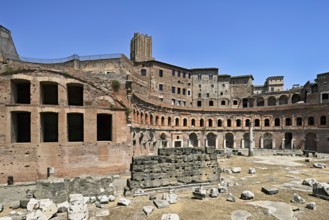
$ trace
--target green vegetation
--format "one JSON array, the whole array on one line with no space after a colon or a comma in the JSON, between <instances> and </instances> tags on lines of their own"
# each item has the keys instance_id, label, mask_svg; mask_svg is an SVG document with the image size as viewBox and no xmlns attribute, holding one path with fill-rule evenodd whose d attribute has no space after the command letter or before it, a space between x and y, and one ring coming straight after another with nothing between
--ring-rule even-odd
<instances>
[{"instance_id":1,"label":"green vegetation","mask_svg":"<svg viewBox=\"0 0 329 220\"><path fill-rule=\"evenodd\" d=\"M112 89L116 92L119 90L121 85L119 81L117 80L113 80L111 86L112 84Z\"/></svg>"}]
</instances>

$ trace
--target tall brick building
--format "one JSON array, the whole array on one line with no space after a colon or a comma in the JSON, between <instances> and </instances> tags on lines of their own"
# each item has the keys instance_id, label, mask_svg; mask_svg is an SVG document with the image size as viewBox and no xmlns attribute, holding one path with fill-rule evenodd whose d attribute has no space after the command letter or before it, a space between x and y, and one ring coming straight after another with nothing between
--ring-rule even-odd
<instances>
[{"instance_id":1,"label":"tall brick building","mask_svg":"<svg viewBox=\"0 0 329 220\"><path fill-rule=\"evenodd\" d=\"M1 165L0 182L5 182L8 176L13 176L16 181L29 181L47 177L49 168L54 168L56 176L72 176L84 174L102 174L128 172L132 156L157 154L157 148L213 146L220 149L243 149L249 147L249 126L252 121L254 125L254 140L256 149L269 150L299 150L313 152L329 153L329 85L329 73L318 74L314 82L306 82L304 86L295 87L289 90L283 90L284 76L269 76L263 86L253 85L253 75L234 76L220 73L218 68L196 68L190 69L159 61L152 57L152 37L136 33L131 42L130 60L123 54L115 54L96 56L73 56L57 60L39 60L23 58L18 56L9 30L1 27L0 43L0 89L0 159Z\"/></svg>"}]
</instances>

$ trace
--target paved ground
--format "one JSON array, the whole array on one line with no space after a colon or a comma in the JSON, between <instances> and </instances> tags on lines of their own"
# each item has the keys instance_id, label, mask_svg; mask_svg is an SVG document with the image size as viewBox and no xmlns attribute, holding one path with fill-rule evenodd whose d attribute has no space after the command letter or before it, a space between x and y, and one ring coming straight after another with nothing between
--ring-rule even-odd
<instances>
[{"instance_id":1,"label":"paved ground","mask_svg":"<svg viewBox=\"0 0 329 220\"><path fill-rule=\"evenodd\" d=\"M162 209L155 208L153 212L150 216L146 217L142 210L143 206L149 205L153 206L152 202L145 196L132 198L132 204L128 207L117 206L115 202L109 204L104 207L110 211L110 216L96 219L108 219L123 220L130 219L137 220L141 219L154 220L160 220L162 215L166 213L177 213L181 220L220 219L263 219L282 219L287 220L291 219L312 220L312 219L321 220L329 219L328 207L329 201L324 200L311 196L311 187L301 185L302 181L306 178L314 178L322 182L329 182L329 168L321 169L312 168L313 162L320 161L329 165L329 160L317 160L315 157L312 162L305 162L305 158L301 157L272 156L268 157L254 157L234 156L229 159L220 159L220 165L225 168L238 167L242 167L242 172L237 174L231 174L223 173L222 177L226 181L235 183L233 187L229 187L229 191L237 197L237 201L233 203L226 201L227 194L222 194L217 198L208 198L204 200L200 200L192 199L192 192L178 192L178 200L177 204L173 204L166 208ZM13 189L4 188L0 188L0 202L12 195L12 198L19 197L19 194L25 192L26 187L19 191ZM295 192L306 200L306 203L313 202L317 203L316 210L310 210L305 208L306 204L295 204L290 202ZM279 188L280 192L275 195L267 195L261 192L262 186L274 186ZM251 190L255 195L255 199L247 201L238 198L243 190ZM89 205L90 216L94 216L97 209L93 205ZM247 174L250 167L256 168L256 174ZM2 216L10 211L7 208L0 216ZM156 194L157 198L161 198L161 194ZM292 208L296 209L299 208L299 211L293 211Z\"/></svg>"}]
</instances>

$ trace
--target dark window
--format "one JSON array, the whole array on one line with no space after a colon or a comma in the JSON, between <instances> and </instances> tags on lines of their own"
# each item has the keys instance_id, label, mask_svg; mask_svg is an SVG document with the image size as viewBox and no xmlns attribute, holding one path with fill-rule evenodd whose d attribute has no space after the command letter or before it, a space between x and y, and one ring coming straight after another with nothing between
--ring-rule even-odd
<instances>
[{"instance_id":1,"label":"dark window","mask_svg":"<svg viewBox=\"0 0 329 220\"><path fill-rule=\"evenodd\" d=\"M171 117L168 117L168 126L171 126Z\"/></svg>"},{"instance_id":2,"label":"dark window","mask_svg":"<svg viewBox=\"0 0 329 220\"><path fill-rule=\"evenodd\" d=\"M177 94L180 94L181 92L181 88L177 88Z\"/></svg>"},{"instance_id":3,"label":"dark window","mask_svg":"<svg viewBox=\"0 0 329 220\"><path fill-rule=\"evenodd\" d=\"M202 78L201 74L198 74L198 80L201 80Z\"/></svg>"},{"instance_id":4,"label":"dark window","mask_svg":"<svg viewBox=\"0 0 329 220\"><path fill-rule=\"evenodd\" d=\"M191 79L191 75L192 74L188 73L188 78Z\"/></svg>"},{"instance_id":5,"label":"dark window","mask_svg":"<svg viewBox=\"0 0 329 220\"><path fill-rule=\"evenodd\" d=\"M200 119L200 127L203 127L204 125L204 120L202 119Z\"/></svg>"},{"instance_id":6,"label":"dark window","mask_svg":"<svg viewBox=\"0 0 329 220\"><path fill-rule=\"evenodd\" d=\"M41 133L42 131L41 137L43 142L58 142L58 113L54 113L44 112L45 113L41 113Z\"/></svg>"},{"instance_id":7,"label":"dark window","mask_svg":"<svg viewBox=\"0 0 329 220\"><path fill-rule=\"evenodd\" d=\"M142 76L146 76L147 70L145 69L141 69L141 74Z\"/></svg>"},{"instance_id":8,"label":"dark window","mask_svg":"<svg viewBox=\"0 0 329 220\"><path fill-rule=\"evenodd\" d=\"M213 75L211 73L209 76L209 80L213 80Z\"/></svg>"},{"instance_id":9,"label":"dark window","mask_svg":"<svg viewBox=\"0 0 329 220\"><path fill-rule=\"evenodd\" d=\"M191 94L191 91L189 89L188 91L188 96L192 95Z\"/></svg>"},{"instance_id":10,"label":"dark window","mask_svg":"<svg viewBox=\"0 0 329 220\"><path fill-rule=\"evenodd\" d=\"M175 93L176 88L173 86L172 87L172 93Z\"/></svg>"},{"instance_id":11,"label":"dark window","mask_svg":"<svg viewBox=\"0 0 329 220\"><path fill-rule=\"evenodd\" d=\"M160 101L163 101L163 98L159 98Z\"/></svg>"},{"instance_id":12,"label":"dark window","mask_svg":"<svg viewBox=\"0 0 329 220\"><path fill-rule=\"evenodd\" d=\"M69 84L67 85L68 93L68 105L72 105L81 106L83 105L83 86L81 85L73 84Z\"/></svg>"},{"instance_id":13,"label":"dark window","mask_svg":"<svg viewBox=\"0 0 329 220\"><path fill-rule=\"evenodd\" d=\"M231 127L231 119L228 119L227 122L227 127Z\"/></svg>"},{"instance_id":14,"label":"dark window","mask_svg":"<svg viewBox=\"0 0 329 220\"><path fill-rule=\"evenodd\" d=\"M185 126L187 126L187 119L185 117L183 120L183 126L187 127Z\"/></svg>"},{"instance_id":15,"label":"dark window","mask_svg":"<svg viewBox=\"0 0 329 220\"><path fill-rule=\"evenodd\" d=\"M197 101L197 106L200 107L202 106L202 101Z\"/></svg>"},{"instance_id":16,"label":"dark window","mask_svg":"<svg viewBox=\"0 0 329 220\"><path fill-rule=\"evenodd\" d=\"M31 113L29 112L12 112L11 117L12 115L12 132L13 142L31 142Z\"/></svg>"},{"instance_id":17,"label":"dark window","mask_svg":"<svg viewBox=\"0 0 329 220\"><path fill-rule=\"evenodd\" d=\"M236 126L239 127L241 126L241 121L242 120L238 119L236 121Z\"/></svg>"},{"instance_id":18,"label":"dark window","mask_svg":"<svg viewBox=\"0 0 329 220\"><path fill-rule=\"evenodd\" d=\"M217 125L218 127L222 127L222 120L220 119L217 120Z\"/></svg>"},{"instance_id":19,"label":"dark window","mask_svg":"<svg viewBox=\"0 0 329 220\"><path fill-rule=\"evenodd\" d=\"M163 77L163 70L160 69L159 72L159 77Z\"/></svg>"},{"instance_id":20,"label":"dark window","mask_svg":"<svg viewBox=\"0 0 329 220\"><path fill-rule=\"evenodd\" d=\"M299 116L296 120L296 125L298 126L302 126L302 118L300 117Z\"/></svg>"},{"instance_id":21,"label":"dark window","mask_svg":"<svg viewBox=\"0 0 329 220\"><path fill-rule=\"evenodd\" d=\"M308 125L314 125L315 123L314 117L310 116L312 117L308 117Z\"/></svg>"},{"instance_id":22,"label":"dark window","mask_svg":"<svg viewBox=\"0 0 329 220\"><path fill-rule=\"evenodd\" d=\"M186 89L183 89L182 92L183 95L186 95Z\"/></svg>"},{"instance_id":23,"label":"dark window","mask_svg":"<svg viewBox=\"0 0 329 220\"><path fill-rule=\"evenodd\" d=\"M210 101L209 102L209 106L214 106L214 104L212 100Z\"/></svg>"},{"instance_id":24,"label":"dark window","mask_svg":"<svg viewBox=\"0 0 329 220\"><path fill-rule=\"evenodd\" d=\"M223 100L220 102L222 103L220 104L225 106L226 105L226 101L224 100Z\"/></svg>"},{"instance_id":25,"label":"dark window","mask_svg":"<svg viewBox=\"0 0 329 220\"><path fill-rule=\"evenodd\" d=\"M213 122L212 119L208 119L208 126L211 127L213 126Z\"/></svg>"},{"instance_id":26,"label":"dark window","mask_svg":"<svg viewBox=\"0 0 329 220\"><path fill-rule=\"evenodd\" d=\"M97 141L112 141L112 115L110 114L97 114Z\"/></svg>"},{"instance_id":27,"label":"dark window","mask_svg":"<svg viewBox=\"0 0 329 220\"><path fill-rule=\"evenodd\" d=\"M285 125L287 126L291 126L291 119L290 118L286 118L285 121Z\"/></svg>"},{"instance_id":28,"label":"dark window","mask_svg":"<svg viewBox=\"0 0 329 220\"><path fill-rule=\"evenodd\" d=\"M175 70L172 70L172 76L175 76Z\"/></svg>"},{"instance_id":29,"label":"dark window","mask_svg":"<svg viewBox=\"0 0 329 220\"><path fill-rule=\"evenodd\" d=\"M326 117L327 116L321 116L320 119L320 125L326 125L327 124Z\"/></svg>"},{"instance_id":30,"label":"dark window","mask_svg":"<svg viewBox=\"0 0 329 220\"><path fill-rule=\"evenodd\" d=\"M245 126L248 127L250 126L250 120L248 118L245 122Z\"/></svg>"},{"instance_id":31,"label":"dark window","mask_svg":"<svg viewBox=\"0 0 329 220\"><path fill-rule=\"evenodd\" d=\"M183 72L183 78L186 78L186 74L187 73Z\"/></svg>"},{"instance_id":32,"label":"dark window","mask_svg":"<svg viewBox=\"0 0 329 220\"><path fill-rule=\"evenodd\" d=\"M207 98L209 98L209 93L206 94Z\"/></svg>"},{"instance_id":33,"label":"dark window","mask_svg":"<svg viewBox=\"0 0 329 220\"><path fill-rule=\"evenodd\" d=\"M191 126L195 126L195 119L192 119L191 122Z\"/></svg>"},{"instance_id":34,"label":"dark window","mask_svg":"<svg viewBox=\"0 0 329 220\"><path fill-rule=\"evenodd\" d=\"M82 142L84 139L84 123L83 114L79 113L68 113L67 115L68 137L68 141L71 142Z\"/></svg>"},{"instance_id":35,"label":"dark window","mask_svg":"<svg viewBox=\"0 0 329 220\"><path fill-rule=\"evenodd\" d=\"M177 117L175 120L175 126L179 126L179 119Z\"/></svg>"},{"instance_id":36,"label":"dark window","mask_svg":"<svg viewBox=\"0 0 329 220\"><path fill-rule=\"evenodd\" d=\"M233 100L233 105L238 105L238 101L237 100Z\"/></svg>"},{"instance_id":37,"label":"dark window","mask_svg":"<svg viewBox=\"0 0 329 220\"><path fill-rule=\"evenodd\" d=\"M280 126L280 119L279 118L275 118L275 126Z\"/></svg>"},{"instance_id":38,"label":"dark window","mask_svg":"<svg viewBox=\"0 0 329 220\"><path fill-rule=\"evenodd\" d=\"M58 105L58 85L53 83L42 82L40 83L41 91L41 96L42 104L45 104Z\"/></svg>"},{"instance_id":39,"label":"dark window","mask_svg":"<svg viewBox=\"0 0 329 220\"><path fill-rule=\"evenodd\" d=\"M198 97L201 98L201 93L198 93Z\"/></svg>"},{"instance_id":40,"label":"dark window","mask_svg":"<svg viewBox=\"0 0 329 220\"><path fill-rule=\"evenodd\" d=\"M163 91L163 84L159 84L159 91Z\"/></svg>"},{"instance_id":41,"label":"dark window","mask_svg":"<svg viewBox=\"0 0 329 220\"><path fill-rule=\"evenodd\" d=\"M260 120L259 119L255 119L254 123L255 125L255 127L259 127L260 125Z\"/></svg>"},{"instance_id":42,"label":"dark window","mask_svg":"<svg viewBox=\"0 0 329 220\"><path fill-rule=\"evenodd\" d=\"M269 119L265 119L264 122L264 126L266 126L266 127L270 126L270 120Z\"/></svg>"},{"instance_id":43,"label":"dark window","mask_svg":"<svg viewBox=\"0 0 329 220\"><path fill-rule=\"evenodd\" d=\"M322 100L328 100L329 98L329 94L327 93L323 93L322 96Z\"/></svg>"},{"instance_id":44,"label":"dark window","mask_svg":"<svg viewBox=\"0 0 329 220\"><path fill-rule=\"evenodd\" d=\"M177 76L180 77L181 76L181 72L179 70Z\"/></svg>"},{"instance_id":45,"label":"dark window","mask_svg":"<svg viewBox=\"0 0 329 220\"><path fill-rule=\"evenodd\" d=\"M13 80L11 84L12 84L12 89L13 101L14 103L25 104L30 104L30 82L26 80Z\"/></svg>"}]
</instances>

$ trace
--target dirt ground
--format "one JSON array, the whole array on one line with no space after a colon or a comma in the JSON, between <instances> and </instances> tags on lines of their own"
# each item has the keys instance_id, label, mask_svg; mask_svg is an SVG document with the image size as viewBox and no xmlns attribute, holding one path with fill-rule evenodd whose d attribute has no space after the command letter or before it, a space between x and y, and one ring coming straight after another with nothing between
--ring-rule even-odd
<instances>
[{"instance_id":1,"label":"dirt ground","mask_svg":"<svg viewBox=\"0 0 329 220\"><path fill-rule=\"evenodd\" d=\"M132 204L129 207L117 206L116 202L110 203L104 207L110 211L110 216L106 217L98 217L97 219L125 220L129 219L136 220L160 220L163 214L172 213L178 214L181 220L220 219L232 219L232 213L237 210L245 210L252 215L247 218L234 218L237 219L259 219L263 220L278 219L322 220L329 219L328 207L329 201L311 196L312 187L307 186L303 186L302 181L307 178L314 178L321 182L329 182L329 168L322 169L312 168L313 162L321 162L329 165L329 159L321 159L311 158L311 162L305 162L305 157L269 156L258 156L252 157L238 156L234 156L228 159L218 159L222 168L241 167L242 172L237 174L232 174L222 173L221 176L225 181L234 182L234 186L228 187L230 193L236 196L236 202L230 202L226 201L227 193L220 194L218 198L207 198L203 200L192 199L192 192L176 192L178 196L177 204L171 204L168 208L158 209L155 207L150 216L146 216L142 210L143 206L154 206L147 196L143 196L131 198ZM292 207L301 209L293 212L291 217L275 217L271 213L281 211L273 208L271 210L250 204L250 202L260 202L264 201L283 202L281 204L291 210ZM273 186L279 188L279 193L275 195L267 195L260 191L263 186ZM256 198L246 201L239 198L242 190L251 190L254 194ZM298 204L290 202L295 192L306 200L305 204ZM89 207L89 212L90 218L94 216L97 209L93 203ZM306 204L310 202L316 202L316 210L312 210L305 208ZM247 174L250 167L256 168L256 174ZM0 216L3 216L11 210L6 209ZM4 189L0 189L0 197L3 197ZM161 198L162 193L156 194L157 198Z\"/></svg>"}]
</instances>

